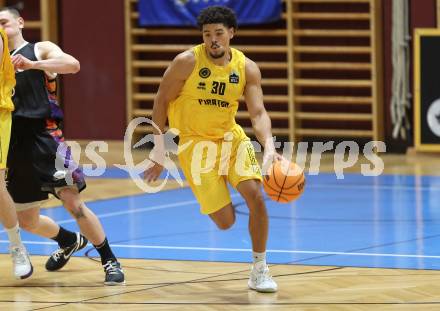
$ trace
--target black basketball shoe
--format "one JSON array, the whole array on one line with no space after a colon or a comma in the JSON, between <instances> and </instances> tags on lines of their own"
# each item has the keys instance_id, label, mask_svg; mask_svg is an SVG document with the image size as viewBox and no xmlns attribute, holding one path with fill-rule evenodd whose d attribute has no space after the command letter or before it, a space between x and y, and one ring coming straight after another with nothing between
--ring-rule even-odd
<instances>
[{"instance_id":1,"label":"black basketball shoe","mask_svg":"<svg viewBox=\"0 0 440 311\"><path fill-rule=\"evenodd\" d=\"M78 232L76 233L77 241L71 245L64 248L60 248L51 254L51 255L47 261L45 266L48 271L55 271L60 269L66 265L72 255L77 251L83 249L87 245L88 241L83 235Z\"/></svg>"},{"instance_id":2,"label":"black basketball shoe","mask_svg":"<svg viewBox=\"0 0 440 311\"><path fill-rule=\"evenodd\" d=\"M125 284L125 280L124 273L121 267L120 263L115 260L108 260L103 266L103 268L105 272L105 279L104 284L107 285L123 285Z\"/></svg>"}]
</instances>

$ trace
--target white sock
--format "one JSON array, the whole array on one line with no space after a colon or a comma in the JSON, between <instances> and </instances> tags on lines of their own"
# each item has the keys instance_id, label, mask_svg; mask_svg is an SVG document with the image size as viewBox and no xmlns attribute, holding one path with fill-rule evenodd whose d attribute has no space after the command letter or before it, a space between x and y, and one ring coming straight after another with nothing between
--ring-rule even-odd
<instances>
[{"instance_id":1,"label":"white sock","mask_svg":"<svg viewBox=\"0 0 440 311\"><path fill-rule=\"evenodd\" d=\"M253 252L253 260L254 264L265 265L266 265L266 252L258 253L260 252Z\"/></svg>"},{"instance_id":2,"label":"white sock","mask_svg":"<svg viewBox=\"0 0 440 311\"><path fill-rule=\"evenodd\" d=\"M12 228L9 229L5 228L6 233L7 232L11 247L12 246L18 246L22 245L19 226L17 223L16 226Z\"/></svg>"}]
</instances>

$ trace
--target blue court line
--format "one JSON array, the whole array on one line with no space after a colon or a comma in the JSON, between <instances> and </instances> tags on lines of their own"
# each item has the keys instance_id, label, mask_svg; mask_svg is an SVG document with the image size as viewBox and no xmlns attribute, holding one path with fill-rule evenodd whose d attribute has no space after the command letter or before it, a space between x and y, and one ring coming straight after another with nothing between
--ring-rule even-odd
<instances>
[{"instance_id":1,"label":"blue court line","mask_svg":"<svg viewBox=\"0 0 440 311\"><path fill-rule=\"evenodd\" d=\"M98 178L119 179L124 179L131 178L131 176L137 176L142 179L142 174L134 170L128 172L115 166L109 166L111 167L107 167L101 176L85 176L88 178ZM162 179L167 177L167 170L163 170L160 176L158 177ZM182 171L180 169L178 170L180 177L184 180L185 180L185 176L184 176Z\"/></svg>"},{"instance_id":2,"label":"blue court line","mask_svg":"<svg viewBox=\"0 0 440 311\"><path fill-rule=\"evenodd\" d=\"M426 255L404 254L395 254L373 253L345 252L323 251L295 250L288 250L268 249L266 253L288 253L297 254L330 255L364 256L394 257L413 258L429 258L440 259L440 256ZM127 245L123 244L111 244L111 248L122 248L153 249L159 249L189 251L209 251L232 252L244 252L249 253L253 249L220 248L204 247L189 247L167 246L141 245L135 245L131 244ZM56 242L28 241L22 241L27 245L57 245ZM0 240L0 244L9 244L9 240Z\"/></svg>"}]
</instances>

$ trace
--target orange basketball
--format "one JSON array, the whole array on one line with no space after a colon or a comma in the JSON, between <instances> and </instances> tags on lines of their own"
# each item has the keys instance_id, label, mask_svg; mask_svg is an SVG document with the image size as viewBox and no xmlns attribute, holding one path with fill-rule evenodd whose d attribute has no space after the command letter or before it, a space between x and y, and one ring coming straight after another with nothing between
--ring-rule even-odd
<instances>
[{"instance_id":1,"label":"orange basketball","mask_svg":"<svg viewBox=\"0 0 440 311\"><path fill-rule=\"evenodd\" d=\"M272 164L268 171L268 174L264 176L263 184L265 192L267 193L268 197L277 202L286 203L290 202L300 197L304 190L305 182L305 177L302 169L294 162L285 162L277 161Z\"/></svg>"}]
</instances>

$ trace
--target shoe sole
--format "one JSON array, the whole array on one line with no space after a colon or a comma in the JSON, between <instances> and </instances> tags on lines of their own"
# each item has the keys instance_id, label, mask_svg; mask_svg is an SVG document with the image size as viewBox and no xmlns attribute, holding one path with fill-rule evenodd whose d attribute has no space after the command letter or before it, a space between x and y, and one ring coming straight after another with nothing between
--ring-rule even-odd
<instances>
[{"instance_id":1,"label":"shoe sole","mask_svg":"<svg viewBox=\"0 0 440 311\"><path fill-rule=\"evenodd\" d=\"M123 282L104 282L104 285L111 286L117 286L122 285L120 286L126 285L125 279Z\"/></svg>"},{"instance_id":2,"label":"shoe sole","mask_svg":"<svg viewBox=\"0 0 440 311\"><path fill-rule=\"evenodd\" d=\"M258 292L263 293L273 293L277 292L277 289L254 289Z\"/></svg>"},{"instance_id":3,"label":"shoe sole","mask_svg":"<svg viewBox=\"0 0 440 311\"><path fill-rule=\"evenodd\" d=\"M16 279L21 280L28 278L33 274L33 267L31 263L31 269L29 273L25 275L19 276L15 276Z\"/></svg>"},{"instance_id":4,"label":"shoe sole","mask_svg":"<svg viewBox=\"0 0 440 311\"><path fill-rule=\"evenodd\" d=\"M248 285L249 289L262 293L273 293L277 292L278 289L261 289L253 288L249 286Z\"/></svg>"}]
</instances>

